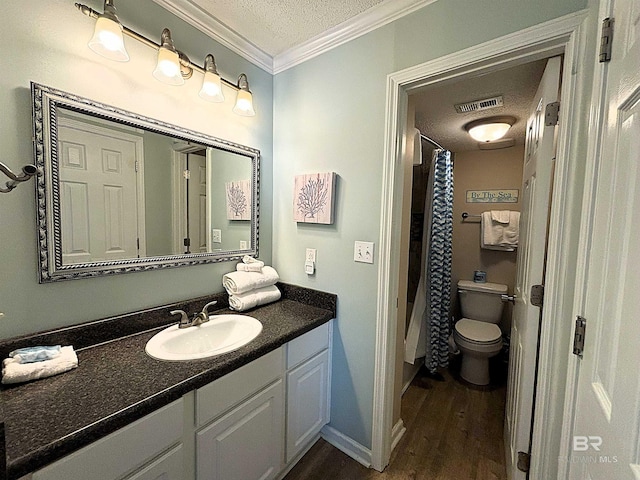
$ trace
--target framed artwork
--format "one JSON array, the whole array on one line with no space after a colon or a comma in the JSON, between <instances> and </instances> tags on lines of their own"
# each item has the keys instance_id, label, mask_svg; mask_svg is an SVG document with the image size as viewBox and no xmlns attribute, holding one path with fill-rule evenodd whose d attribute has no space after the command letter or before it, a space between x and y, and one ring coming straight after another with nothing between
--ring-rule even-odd
<instances>
[{"instance_id":1,"label":"framed artwork","mask_svg":"<svg viewBox=\"0 0 640 480\"><path fill-rule=\"evenodd\" d=\"M318 173L295 176L294 183L294 217L295 221L300 223L333 224L334 220L334 194L336 178L335 172L330 172L326 173Z\"/></svg>"},{"instance_id":2,"label":"framed artwork","mask_svg":"<svg viewBox=\"0 0 640 480\"><path fill-rule=\"evenodd\" d=\"M252 202L251 193L251 187L250 180L239 180L241 181L225 182L227 219L230 220L251 220L251 206Z\"/></svg>"}]
</instances>

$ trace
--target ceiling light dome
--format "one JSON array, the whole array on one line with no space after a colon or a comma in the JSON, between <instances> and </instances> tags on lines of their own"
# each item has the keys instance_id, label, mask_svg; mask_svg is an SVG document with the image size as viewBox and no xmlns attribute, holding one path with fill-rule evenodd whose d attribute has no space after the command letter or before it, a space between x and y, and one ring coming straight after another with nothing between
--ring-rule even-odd
<instances>
[{"instance_id":1,"label":"ceiling light dome","mask_svg":"<svg viewBox=\"0 0 640 480\"><path fill-rule=\"evenodd\" d=\"M492 117L473 121L465 125L465 129L474 140L484 143L495 141L504 137L510 128L517 120L513 117L506 117Z\"/></svg>"}]
</instances>

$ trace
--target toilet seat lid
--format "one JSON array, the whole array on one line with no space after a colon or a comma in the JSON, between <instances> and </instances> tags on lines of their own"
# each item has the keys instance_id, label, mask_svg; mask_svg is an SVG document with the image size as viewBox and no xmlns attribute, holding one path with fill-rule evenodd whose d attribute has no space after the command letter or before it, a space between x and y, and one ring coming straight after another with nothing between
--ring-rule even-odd
<instances>
[{"instance_id":1,"label":"toilet seat lid","mask_svg":"<svg viewBox=\"0 0 640 480\"><path fill-rule=\"evenodd\" d=\"M472 341L479 342L494 342L500 339L502 335L500 328L495 324L464 318L463 318L455 324L455 330L462 336Z\"/></svg>"}]
</instances>

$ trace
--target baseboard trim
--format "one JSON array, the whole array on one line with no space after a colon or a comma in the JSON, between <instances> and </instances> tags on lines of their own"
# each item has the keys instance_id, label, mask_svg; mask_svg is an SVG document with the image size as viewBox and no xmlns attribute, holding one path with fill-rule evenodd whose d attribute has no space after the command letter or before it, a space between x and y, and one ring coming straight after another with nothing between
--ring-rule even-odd
<instances>
[{"instance_id":1,"label":"baseboard trim","mask_svg":"<svg viewBox=\"0 0 640 480\"><path fill-rule=\"evenodd\" d=\"M321 431L321 437L333 446L368 468L371 468L371 450L363 446L354 440L326 424Z\"/></svg>"},{"instance_id":2,"label":"baseboard trim","mask_svg":"<svg viewBox=\"0 0 640 480\"><path fill-rule=\"evenodd\" d=\"M391 451L393 451L404 435L407 430L404 424L402 419L399 419L397 423L394 426L392 432L392 436Z\"/></svg>"}]
</instances>

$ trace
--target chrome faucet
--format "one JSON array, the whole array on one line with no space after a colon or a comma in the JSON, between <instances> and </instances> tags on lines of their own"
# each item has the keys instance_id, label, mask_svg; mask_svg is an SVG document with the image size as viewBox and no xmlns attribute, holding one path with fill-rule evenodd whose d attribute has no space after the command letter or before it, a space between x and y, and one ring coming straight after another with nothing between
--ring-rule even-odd
<instances>
[{"instance_id":1,"label":"chrome faucet","mask_svg":"<svg viewBox=\"0 0 640 480\"><path fill-rule=\"evenodd\" d=\"M193 319L189 321L188 315L182 310L175 310L170 312L171 315L182 315L177 327L181 329L199 325L208 321L209 319L208 308L218 303L214 301L208 303L203 307L202 311L194 315Z\"/></svg>"}]
</instances>

